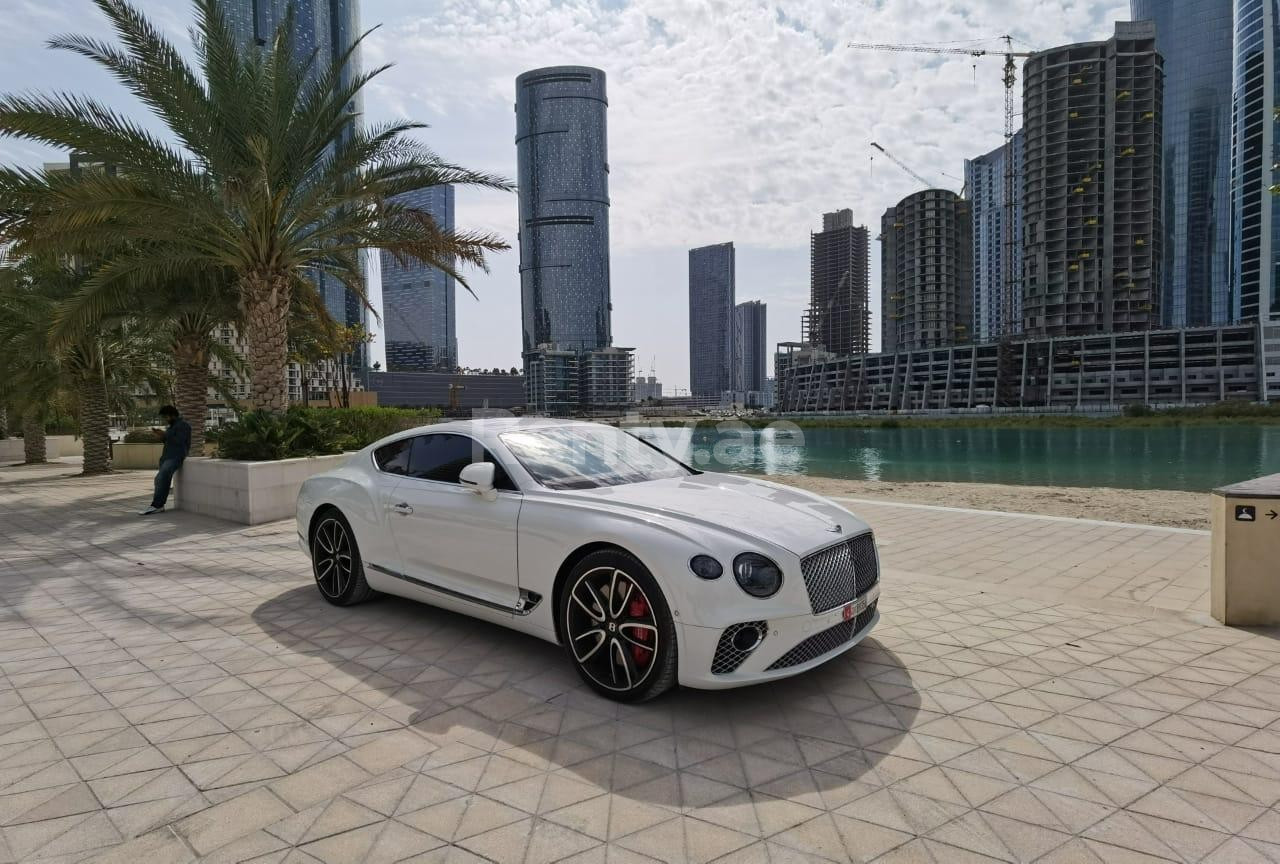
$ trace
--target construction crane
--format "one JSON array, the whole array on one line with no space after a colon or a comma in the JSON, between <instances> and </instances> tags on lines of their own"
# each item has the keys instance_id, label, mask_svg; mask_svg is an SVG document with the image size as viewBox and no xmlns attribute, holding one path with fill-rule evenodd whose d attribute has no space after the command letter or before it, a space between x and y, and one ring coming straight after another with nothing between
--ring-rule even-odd
<instances>
[{"instance_id":1,"label":"construction crane","mask_svg":"<svg viewBox=\"0 0 1280 864\"><path fill-rule=\"evenodd\" d=\"M890 153L881 145L876 142L871 142L870 146L880 152L892 162L918 182L927 188L932 188L936 185L916 172L899 159Z\"/></svg>"},{"instance_id":2,"label":"construction crane","mask_svg":"<svg viewBox=\"0 0 1280 864\"><path fill-rule=\"evenodd\" d=\"M879 151L891 161L918 182L927 188L935 188L935 184L916 172L881 145L876 142L871 142L870 146ZM953 180L961 180L962 186L960 197L964 197L967 187L961 179L944 172L939 172L940 175Z\"/></svg>"},{"instance_id":3,"label":"construction crane","mask_svg":"<svg viewBox=\"0 0 1280 864\"><path fill-rule=\"evenodd\" d=\"M1013 51L1013 37L1007 34L996 38L1005 44L1004 50L979 48L883 43L849 43L849 48L892 52L979 57L1003 57L1005 168L1002 223L1004 228L1002 263L1003 284L1001 293L1002 323L1002 338L1010 337L1013 333L1018 275L1013 273L1014 249L1019 240L1014 231L1014 160L1012 156L1012 143L1015 131L1015 91L1017 66L1016 59L1033 57L1035 52Z\"/></svg>"}]
</instances>

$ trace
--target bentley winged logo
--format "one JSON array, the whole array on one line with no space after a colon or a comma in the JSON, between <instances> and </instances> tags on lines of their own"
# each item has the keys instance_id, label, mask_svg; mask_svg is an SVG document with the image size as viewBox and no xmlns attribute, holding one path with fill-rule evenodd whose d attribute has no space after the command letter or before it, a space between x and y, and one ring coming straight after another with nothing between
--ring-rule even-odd
<instances>
[{"instance_id":1,"label":"bentley winged logo","mask_svg":"<svg viewBox=\"0 0 1280 864\"><path fill-rule=\"evenodd\" d=\"M831 523L827 528L828 531L832 533L842 533L842 526L836 523Z\"/></svg>"}]
</instances>

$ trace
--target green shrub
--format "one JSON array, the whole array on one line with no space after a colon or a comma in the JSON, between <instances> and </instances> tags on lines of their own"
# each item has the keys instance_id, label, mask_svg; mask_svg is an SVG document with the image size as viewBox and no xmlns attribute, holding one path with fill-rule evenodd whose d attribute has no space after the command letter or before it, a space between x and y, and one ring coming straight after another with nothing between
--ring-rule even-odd
<instances>
[{"instance_id":1,"label":"green shrub","mask_svg":"<svg viewBox=\"0 0 1280 864\"><path fill-rule=\"evenodd\" d=\"M1135 418L1136 417L1147 417L1151 416L1155 413L1149 405L1142 403L1133 403L1125 406L1123 413L1125 417Z\"/></svg>"},{"instance_id":2,"label":"green shrub","mask_svg":"<svg viewBox=\"0 0 1280 864\"><path fill-rule=\"evenodd\" d=\"M132 444L162 444L165 439L165 433L163 429L151 428L128 430L123 439L123 443Z\"/></svg>"},{"instance_id":3,"label":"green shrub","mask_svg":"<svg viewBox=\"0 0 1280 864\"><path fill-rule=\"evenodd\" d=\"M339 409L319 408L309 410L333 417L341 444L345 450L358 450L386 436L409 429L434 423L440 419L440 412L435 409L410 409L383 407L364 407L360 408Z\"/></svg>"},{"instance_id":4,"label":"green shrub","mask_svg":"<svg viewBox=\"0 0 1280 864\"><path fill-rule=\"evenodd\" d=\"M247 412L235 423L223 426L217 431L218 455L222 458L250 461L261 461L306 456L325 455L360 449L387 435L437 421L440 415L434 408L421 410L375 407L347 409L294 406L283 414L255 411Z\"/></svg>"},{"instance_id":5,"label":"green shrub","mask_svg":"<svg viewBox=\"0 0 1280 864\"><path fill-rule=\"evenodd\" d=\"M238 421L223 428L218 445L218 454L221 458L250 461L279 460L296 454L292 451L293 445L300 432L297 428L290 428L288 415L257 410L244 413Z\"/></svg>"}]
</instances>

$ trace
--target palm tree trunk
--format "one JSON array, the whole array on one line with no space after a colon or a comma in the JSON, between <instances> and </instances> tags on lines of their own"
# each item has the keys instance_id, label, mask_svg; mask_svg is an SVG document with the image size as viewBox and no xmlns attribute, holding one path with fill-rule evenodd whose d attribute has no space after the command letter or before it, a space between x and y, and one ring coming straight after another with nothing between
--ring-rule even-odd
<instances>
[{"instance_id":1,"label":"palm tree trunk","mask_svg":"<svg viewBox=\"0 0 1280 864\"><path fill-rule=\"evenodd\" d=\"M181 336L174 345L175 355L175 403L180 413L191 425L191 444L190 455L199 457L204 455L204 442L208 405L209 366L208 333L201 335L193 334Z\"/></svg>"},{"instance_id":2,"label":"palm tree trunk","mask_svg":"<svg viewBox=\"0 0 1280 864\"><path fill-rule=\"evenodd\" d=\"M0 439L4 439L8 437L8 421L7 408L0 406Z\"/></svg>"},{"instance_id":3,"label":"palm tree trunk","mask_svg":"<svg viewBox=\"0 0 1280 864\"><path fill-rule=\"evenodd\" d=\"M83 475L107 474L111 469L109 426L106 392L102 380L95 376L87 376L82 379L79 387L80 423L84 446Z\"/></svg>"},{"instance_id":4,"label":"palm tree trunk","mask_svg":"<svg viewBox=\"0 0 1280 864\"><path fill-rule=\"evenodd\" d=\"M24 464L37 464L46 462L46 439L43 418L39 411L33 409L23 412Z\"/></svg>"},{"instance_id":5,"label":"palm tree trunk","mask_svg":"<svg viewBox=\"0 0 1280 864\"><path fill-rule=\"evenodd\" d=\"M287 382L289 293L286 279L281 279L273 284L263 281L251 286L245 302L245 333L250 371L250 402L253 408L278 413L284 412L288 406Z\"/></svg>"}]
</instances>

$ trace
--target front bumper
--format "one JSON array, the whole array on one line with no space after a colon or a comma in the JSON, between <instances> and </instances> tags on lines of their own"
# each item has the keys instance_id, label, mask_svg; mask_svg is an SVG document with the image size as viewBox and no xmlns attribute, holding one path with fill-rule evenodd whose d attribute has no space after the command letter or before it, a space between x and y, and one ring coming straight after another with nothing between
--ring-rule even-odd
<instances>
[{"instance_id":1,"label":"front bumper","mask_svg":"<svg viewBox=\"0 0 1280 864\"><path fill-rule=\"evenodd\" d=\"M711 672L712 663L724 628L683 624L681 630L679 681L683 685L703 689L725 689L788 677L808 671L838 656L862 641L878 622L880 617L878 607L869 621L837 646L804 662L775 669L768 668L806 640L846 621L846 609L850 608L852 619L877 602L881 591L878 583L847 606L838 607L818 615L808 614L768 619L767 635L734 672L715 674Z\"/></svg>"}]
</instances>

